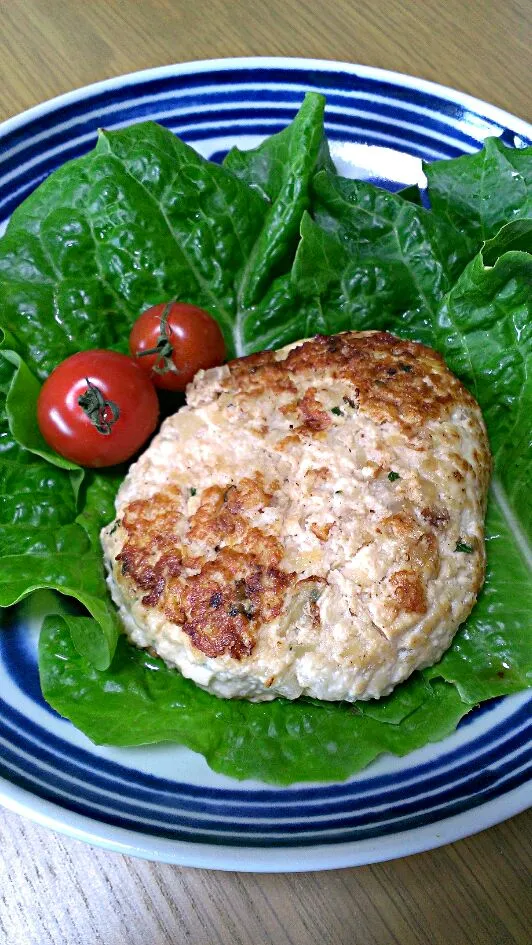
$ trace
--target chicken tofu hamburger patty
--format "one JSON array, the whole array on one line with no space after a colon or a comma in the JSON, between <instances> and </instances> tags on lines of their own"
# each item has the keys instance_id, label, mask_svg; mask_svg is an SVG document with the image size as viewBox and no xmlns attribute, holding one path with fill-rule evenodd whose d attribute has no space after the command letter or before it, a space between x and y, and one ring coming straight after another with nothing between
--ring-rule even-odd
<instances>
[{"instance_id":1,"label":"chicken tofu hamburger patty","mask_svg":"<svg viewBox=\"0 0 532 945\"><path fill-rule=\"evenodd\" d=\"M200 371L187 390L187 405L167 420L142 457L131 468L117 496L116 518L102 533L110 588L129 638L216 695L261 700L305 695L327 700L356 700L384 696L416 669L436 663L471 610L484 577L483 525L491 460L484 424L478 404L432 349L382 332L348 332L330 337L320 336L277 351L265 351L207 371Z\"/></svg>"}]
</instances>

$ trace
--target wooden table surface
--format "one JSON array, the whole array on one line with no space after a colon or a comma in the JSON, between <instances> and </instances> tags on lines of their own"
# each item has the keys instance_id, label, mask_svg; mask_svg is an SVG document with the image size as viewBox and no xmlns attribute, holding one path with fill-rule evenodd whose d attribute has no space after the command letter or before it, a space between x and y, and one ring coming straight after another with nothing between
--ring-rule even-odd
<instances>
[{"instance_id":1,"label":"wooden table surface","mask_svg":"<svg viewBox=\"0 0 532 945\"><path fill-rule=\"evenodd\" d=\"M530 876L531 815L526 813L471 838L431 852L389 863L326 873L255 875L196 870L153 864L101 851L49 832L13 814L2 811L0 815L0 941L10 945L76 945L98 943L105 945L314 945L432 945L507 945L531 943ZM532 6L529 0L417 0L328 0L138 0L0 0L0 120L63 91L100 79L149 66L203 58L264 54L328 58L364 63L409 73L456 87L530 119Z\"/></svg>"}]
</instances>

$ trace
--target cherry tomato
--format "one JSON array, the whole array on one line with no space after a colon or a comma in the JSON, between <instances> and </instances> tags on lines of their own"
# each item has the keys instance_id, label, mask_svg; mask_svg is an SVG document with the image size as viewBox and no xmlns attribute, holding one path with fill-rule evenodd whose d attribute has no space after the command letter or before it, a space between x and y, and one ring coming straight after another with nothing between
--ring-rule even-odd
<instances>
[{"instance_id":1,"label":"cherry tomato","mask_svg":"<svg viewBox=\"0 0 532 945\"><path fill-rule=\"evenodd\" d=\"M174 391L184 391L198 370L217 366L225 362L226 352L222 332L214 319L204 310L186 303L169 302L156 305L143 312L134 324L129 341L130 353L148 374L156 387Z\"/></svg>"},{"instance_id":2,"label":"cherry tomato","mask_svg":"<svg viewBox=\"0 0 532 945\"><path fill-rule=\"evenodd\" d=\"M140 448L156 427L159 411L157 394L147 374L129 356L105 350L89 350L69 357L55 368L42 386L37 407L37 418L42 435L50 446L64 457L83 466L94 467L110 466L127 460Z\"/></svg>"}]
</instances>

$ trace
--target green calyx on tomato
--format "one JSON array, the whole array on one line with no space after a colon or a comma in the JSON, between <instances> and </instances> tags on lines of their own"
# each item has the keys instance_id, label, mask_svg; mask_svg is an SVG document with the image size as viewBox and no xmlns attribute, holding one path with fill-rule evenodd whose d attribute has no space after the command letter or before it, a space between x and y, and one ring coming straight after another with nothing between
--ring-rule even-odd
<instances>
[{"instance_id":1,"label":"green calyx on tomato","mask_svg":"<svg viewBox=\"0 0 532 945\"><path fill-rule=\"evenodd\" d=\"M160 334L156 346L143 351L138 352L138 357L144 357L150 355L155 355L157 359L151 368L154 373L161 375L171 372L179 374L179 370L172 360L174 350L171 343L168 331L168 318L174 304L174 302L167 302L160 319Z\"/></svg>"},{"instance_id":2,"label":"green calyx on tomato","mask_svg":"<svg viewBox=\"0 0 532 945\"><path fill-rule=\"evenodd\" d=\"M208 312L189 303L170 301L156 304L141 313L133 326L129 341L130 353L157 388L183 393L198 371L221 365L226 357L225 342L218 323Z\"/></svg>"},{"instance_id":3,"label":"green calyx on tomato","mask_svg":"<svg viewBox=\"0 0 532 945\"><path fill-rule=\"evenodd\" d=\"M104 398L99 388L86 378L88 387L86 391L78 397L78 404L101 435L109 435L114 424L118 419L120 415L120 411L118 405L113 401Z\"/></svg>"}]
</instances>

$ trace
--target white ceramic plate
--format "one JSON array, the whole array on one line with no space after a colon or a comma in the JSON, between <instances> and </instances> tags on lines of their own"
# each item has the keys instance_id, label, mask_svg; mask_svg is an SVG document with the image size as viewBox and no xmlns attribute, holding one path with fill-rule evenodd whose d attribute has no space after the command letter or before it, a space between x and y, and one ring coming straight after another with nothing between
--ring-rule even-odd
<instances>
[{"instance_id":1,"label":"white ceramic plate","mask_svg":"<svg viewBox=\"0 0 532 945\"><path fill-rule=\"evenodd\" d=\"M277 789L255 782L237 782L211 772L203 758L175 745L138 749L98 749L43 702L37 678L36 651L39 597L9 615L14 624L0 636L0 799L5 805L46 825L117 851L186 865L257 871L322 869L379 861L428 849L473 833L523 810L528 804L530 698L527 693L488 703L467 717L452 736L400 759L386 755L346 783L306 785ZM412 78L369 68L331 62L261 58L190 63L128 75L75 91L24 113L0 126L0 227L14 209L55 167L93 147L98 127L115 128L148 118L164 123L208 157L220 158L233 144L248 148L285 125L293 116L307 89L322 90L327 96L326 128L338 169L344 174L369 179L393 189L424 181L420 162L478 150L487 135L496 135L512 146L531 143L532 128L521 120L463 94Z\"/></svg>"}]
</instances>

